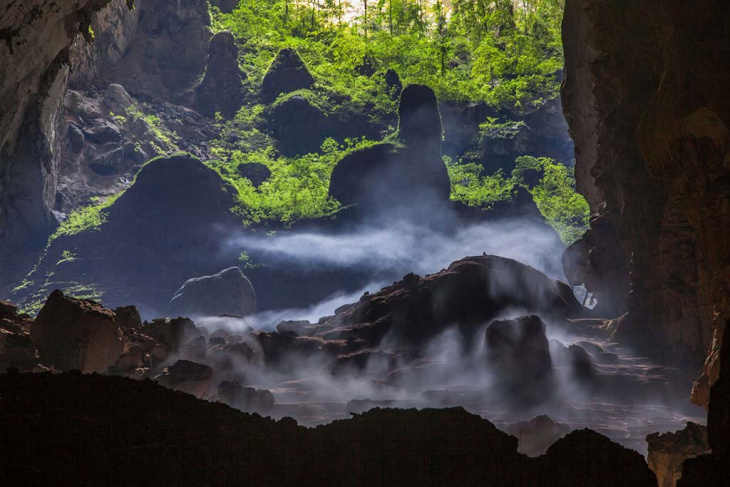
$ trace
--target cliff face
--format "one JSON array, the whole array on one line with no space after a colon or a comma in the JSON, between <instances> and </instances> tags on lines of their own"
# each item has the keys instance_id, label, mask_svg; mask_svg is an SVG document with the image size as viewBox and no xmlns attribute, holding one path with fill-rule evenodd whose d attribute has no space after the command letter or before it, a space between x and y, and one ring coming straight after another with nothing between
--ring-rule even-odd
<instances>
[{"instance_id":1,"label":"cliff face","mask_svg":"<svg viewBox=\"0 0 730 487\"><path fill-rule=\"evenodd\" d=\"M0 99L0 240L14 244L42 244L53 225L53 218L50 212L55 196L57 167L54 155L58 152L61 141L63 96L68 80L69 48L81 31L90 40L89 26L93 14L107 5L109 0L64 0L59 2L27 1L14 0L4 7L0 20L0 37L4 42L0 43Z\"/></svg>"},{"instance_id":2,"label":"cliff face","mask_svg":"<svg viewBox=\"0 0 730 487\"><path fill-rule=\"evenodd\" d=\"M730 94L728 90L730 45L726 40L730 20L719 3L708 0L693 2L644 0L627 3L616 0L568 0L563 26L566 66L566 77L562 93L565 114L576 144L576 175L579 191L587 197L593 214L590 232L565 257L582 270L582 280L615 315L628 312L619 322L617 334L653 348L645 351L667 361L692 361L704 355L714 335L716 346L730 308L726 293L730 285L730 256L728 249L730 214Z\"/></svg>"}]
</instances>

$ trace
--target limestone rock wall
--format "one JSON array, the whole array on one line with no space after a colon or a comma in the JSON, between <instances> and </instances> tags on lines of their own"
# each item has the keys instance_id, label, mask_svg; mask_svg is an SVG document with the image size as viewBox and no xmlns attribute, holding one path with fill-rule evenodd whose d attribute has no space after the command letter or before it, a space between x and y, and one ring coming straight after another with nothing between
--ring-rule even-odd
<instances>
[{"instance_id":1,"label":"limestone rock wall","mask_svg":"<svg viewBox=\"0 0 730 487\"><path fill-rule=\"evenodd\" d=\"M612 303L613 314L629 313L619 323L617 335L632 340L643 351L669 362L687 361L695 363L713 341L713 352L705 372L714 374L721 330L730 313L730 246L730 92L726 89L730 76L730 44L726 39L730 21L720 1L704 0L693 2L647 0L567 0L563 27L566 73L562 94L564 112L576 145L576 174L578 189L588 199L593 215L590 231L584 239L588 251L582 253L584 276L600 301ZM600 264L610 262L610 270ZM608 219L613 225L601 225Z\"/></svg>"}]
</instances>

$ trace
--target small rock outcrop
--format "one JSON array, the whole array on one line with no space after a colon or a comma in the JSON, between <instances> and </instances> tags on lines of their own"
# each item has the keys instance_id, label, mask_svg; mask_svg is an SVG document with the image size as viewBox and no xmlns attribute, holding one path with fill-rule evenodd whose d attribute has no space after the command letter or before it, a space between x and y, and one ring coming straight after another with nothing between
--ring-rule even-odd
<instances>
[{"instance_id":1,"label":"small rock outcrop","mask_svg":"<svg viewBox=\"0 0 730 487\"><path fill-rule=\"evenodd\" d=\"M244 98L242 84L244 76L238 65L238 50L232 32L225 31L215 34L210 41L208 55L208 62L204 79L196 89L195 106L199 112L212 118L217 112L228 118L234 116L243 104Z\"/></svg>"},{"instance_id":2,"label":"small rock outcrop","mask_svg":"<svg viewBox=\"0 0 730 487\"><path fill-rule=\"evenodd\" d=\"M39 362L33 342L30 335L30 327L33 319L26 315L18 315L17 307L0 300L0 373L5 373L8 369L15 368L22 372L31 371L37 366Z\"/></svg>"},{"instance_id":3,"label":"small rock outcrop","mask_svg":"<svg viewBox=\"0 0 730 487\"><path fill-rule=\"evenodd\" d=\"M290 156L318 152L324 139L323 135L327 130L328 121L327 116L306 97L296 94L276 102L270 109L269 125L272 135L279 141L281 152L285 155Z\"/></svg>"},{"instance_id":4,"label":"small rock outcrop","mask_svg":"<svg viewBox=\"0 0 730 487\"><path fill-rule=\"evenodd\" d=\"M261 93L262 100L266 103L270 103L276 100L279 95L289 93L301 89L310 88L314 83L314 79L297 52L291 48L285 48L280 51L273 61L262 82Z\"/></svg>"},{"instance_id":5,"label":"small rock outcrop","mask_svg":"<svg viewBox=\"0 0 730 487\"><path fill-rule=\"evenodd\" d=\"M539 401L549 396L551 381L553 377L549 343L545 335L546 325L537 315L530 315L511 320L499 320L491 322L486 328L485 339L485 347L488 366L494 374L498 387L506 393L511 400L529 403Z\"/></svg>"},{"instance_id":6,"label":"small rock outcrop","mask_svg":"<svg viewBox=\"0 0 730 487\"><path fill-rule=\"evenodd\" d=\"M223 381L218 388L218 395L219 401L229 405L242 411L264 413L271 411L274 407L275 403L274 395L268 390L242 386L239 382Z\"/></svg>"},{"instance_id":7,"label":"small rock outcrop","mask_svg":"<svg viewBox=\"0 0 730 487\"><path fill-rule=\"evenodd\" d=\"M231 267L214 275L195 278L186 281L183 285L175 294L170 303L170 311L173 315L199 317L204 316L217 316L221 315L244 316L250 315L256 311L256 296L252 284L238 267Z\"/></svg>"},{"instance_id":8,"label":"small rock outcrop","mask_svg":"<svg viewBox=\"0 0 730 487\"><path fill-rule=\"evenodd\" d=\"M271 176L271 170L265 164L252 162L250 163L246 163L240 164L237 168L237 172L243 177L249 180L254 187L258 187Z\"/></svg>"},{"instance_id":9,"label":"small rock outcrop","mask_svg":"<svg viewBox=\"0 0 730 487\"><path fill-rule=\"evenodd\" d=\"M122 336L112 311L104 308L100 304L93 301L70 298L57 290L50 295L31 327L31 337L38 350L38 354L43 363L58 370L79 370L84 373L103 373L116 364L124 349Z\"/></svg>"},{"instance_id":10,"label":"small rock outcrop","mask_svg":"<svg viewBox=\"0 0 730 487\"><path fill-rule=\"evenodd\" d=\"M187 360L178 360L172 365L163 370L162 374L154 378L163 386L199 397L203 397L207 394L214 375L213 370L208 366Z\"/></svg>"},{"instance_id":11,"label":"small rock outcrop","mask_svg":"<svg viewBox=\"0 0 730 487\"><path fill-rule=\"evenodd\" d=\"M648 446L648 464L657 477L658 487L675 487L676 483L681 477L683 464L686 459L709 453L709 448L706 427L689 421L683 430L661 434L655 433L648 435L646 439Z\"/></svg>"},{"instance_id":12,"label":"small rock outcrop","mask_svg":"<svg viewBox=\"0 0 730 487\"><path fill-rule=\"evenodd\" d=\"M536 457L545 453L552 444L572 431L572 428L566 424L554 422L548 415L540 415L528 420L509 424L502 428L503 431L516 437L519 441L518 451L532 457Z\"/></svg>"}]
</instances>

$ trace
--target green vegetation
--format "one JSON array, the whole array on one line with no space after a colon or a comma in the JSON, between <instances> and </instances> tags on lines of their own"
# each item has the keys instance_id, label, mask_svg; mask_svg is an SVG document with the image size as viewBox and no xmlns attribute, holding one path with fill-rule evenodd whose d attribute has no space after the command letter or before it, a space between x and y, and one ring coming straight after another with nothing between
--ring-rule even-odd
<instances>
[{"instance_id":1,"label":"green vegetation","mask_svg":"<svg viewBox=\"0 0 730 487\"><path fill-rule=\"evenodd\" d=\"M105 210L113 204L123 192L120 192L103 199L94 196L90 205L78 208L69 214L49 239L49 242L62 235L72 235L80 233L87 230L98 229L106 220L106 214Z\"/></svg>"},{"instance_id":2,"label":"green vegetation","mask_svg":"<svg viewBox=\"0 0 730 487\"><path fill-rule=\"evenodd\" d=\"M213 149L219 159L207 162L237 189L239 203L234 210L242 218L244 225L263 224L280 221L284 226L301 219L322 217L334 214L339 208L339 203L328 196L329 181L331 173L339 160L351 151L375 144L375 142L364 140L348 140L342 145L331 139L327 139L322 146L322 154L313 153L293 158L278 156L271 145L248 152L237 150L230 151L221 148ZM239 176L237 168L240 164L253 162L265 164L272 171L272 176L256 189L248 179Z\"/></svg>"},{"instance_id":3,"label":"green vegetation","mask_svg":"<svg viewBox=\"0 0 730 487\"><path fill-rule=\"evenodd\" d=\"M310 68L320 88L348 95L355 105L370 104L376 111L389 109L392 102L384 88L382 76L369 76L393 68L405 83L420 83L432 87L440 99L486 101L494 107L521 110L534 109L557 94L559 86L557 74L562 67L562 52L560 29L564 0L458 0L448 3L437 0L385 0L374 3L327 0L323 2L293 2L289 0L263 0L259 2L241 2L232 14L223 14L214 9L213 30L230 30L239 40L242 47L240 60L252 90L260 83L274 56L283 47L295 47Z\"/></svg>"},{"instance_id":4,"label":"green vegetation","mask_svg":"<svg viewBox=\"0 0 730 487\"><path fill-rule=\"evenodd\" d=\"M571 168L547 158L537 158L529 156L523 156L516 159L516 167L510 177L505 177L501 171L489 176L482 176L482 167L477 164L447 164L452 187L452 199L474 207L489 209L497 202L509 201L513 197L517 186L521 186L530 191L537 207L550 225L557 231L564 243L570 244L582 235L588 227L589 209L587 201L575 191L575 182Z\"/></svg>"}]
</instances>

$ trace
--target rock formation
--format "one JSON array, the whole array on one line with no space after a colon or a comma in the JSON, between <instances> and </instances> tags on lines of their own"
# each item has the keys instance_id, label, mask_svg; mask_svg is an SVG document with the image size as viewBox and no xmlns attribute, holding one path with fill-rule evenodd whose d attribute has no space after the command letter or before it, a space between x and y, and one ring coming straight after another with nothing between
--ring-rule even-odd
<instances>
[{"instance_id":1,"label":"rock formation","mask_svg":"<svg viewBox=\"0 0 730 487\"><path fill-rule=\"evenodd\" d=\"M243 90L242 86L243 76L238 64L238 51L233 35L229 32L225 31L215 34L211 39L208 52L208 61L203 82L196 88L195 97L195 106L202 114L212 117L217 113L229 118L235 115L243 103Z\"/></svg>"},{"instance_id":2,"label":"rock formation","mask_svg":"<svg viewBox=\"0 0 730 487\"><path fill-rule=\"evenodd\" d=\"M485 350L488 363L495 376L498 387L514 402L528 404L542 401L550 395L553 374L551 356L548 341L545 334L546 326L539 316L532 315L510 320L494 320L487 326L485 337Z\"/></svg>"},{"instance_id":3,"label":"rock formation","mask_svg":"<svg viewBox=\"0 0 730 487\"><path fill-rule=\"evenodd\" d=\"M210 386L213 379L213 371L210 367L187 360L179 360L170 366L164 369L162 373L155 378L159 383L169 388L187 393L197 397L203 397L207 395Z\"/></svg>"},{"instance_id":4,"label":"rock formation","mask_svg":"<svg viewBox=\"0 0 730 487\"><path fill-rule=\"evenodd\" d=\"M290 156L318 152L327 132L328 118L322 110L312 104L305 96L295 95L279 101L271 106L268 124L272 134L280 143L281 152L285 155Z\"/></svg>"},{"instance_id":5,"label":"rock formation","mask_svg":"<svg viewBox=\"0 0 730 487\"><path fill-rule=\"evenodd\" d=\"M60 291L53 291L31 326L31 337L38 350L38 354L43 363L58 370L79 370L84 373L98 372L103 373L116 364L124 349L122 337L113 312L104 308L98 303L87 300L80 300L64 296Z\"/></svg>"},{"instance_id":6,"label":"rock formation","mask_svg":"<svg viewBox=\"0 0 730 487\"><path fill-rule=\"evenodd\" d=\"M246 316L256 311L256 297L253 287L248 279L238 267L231 267L214 275L195 278L188 280L175 294L170 303L170 311L172 315L193 317L226 315L237 316Z\"/></svg>"},{"instance_id":7,"label":"rock formation","mask_svg":"<svg viewBox=\"0 0 730 487\"><path fill-rule=\"evenodd\" d=\"M647 436L649 451L647 460L649 466L656 475L659 487L675 487L676 483L681 477L683 464L685 460L710 452L707 437L707 428L689 421L683 430L661 434L656 433Z\"/></svg>"},{"instance_id":8,"label":"rock formation","mask_svg":"<svg viewBox=\"0 0 730 487\"><path fill-rule=\"evenodd\" d=\"M722 330L730 315L730 302L725 297L730 284L727 229L730 225L728 170L730 96L726 88L730 73L726 60L730 54L730 46L724 40L730 21L721 4L709 0L689 3L646 0L629 6L614 0L568 0L562 27L566 67L562 96L565 114L576 145L576 174L578 190L586 197L592 210L591 228L579 253L584 276L570 281L583 281L614 316L628 311L617 335L665 361L697 363L712 341L712 351L696 399L706 403L708 387L717 376L717 359Z\"/></svg>"},{"instance_id":9,"label":"rock formation","mask_svg":"<svg viewBox=\"0 0 730 487\"><path fill-rule=\"evenodd\" d=\"M295 50L291 48L285 48L280 51L273 61L263 80L261 88L261 94L262 100L266 103L271 103L281 94L290 93L297 90L310 88L314 84L314 80L306 66Z\"/></svg>"},{"instance_id":10,"label":"rock formation","mask_svg":"<svg viewBox=\"0 0 730 487\"><path fill-rule=\"evenodd\" d=\"M405 144L405 148L397 148L390 144L382 143L349 154L338 163L331 176L329 194L344 205L357 205L357 210L367 214L420 211L425 214L448 204L450 192L450 182L446 168L441 158L441 146L442 128L435 95L430 88L420 85L409 85L402 91L399 107L399 136Z\"/></svg>"},{"instance_id":11,"label":"rock formation","mask_svg":"<svg viewBox=\"0 0 730 487\"><path fill-rule=\"evenodd\" d=\"M460 485L477 484L527 486L542 485L581 486L654 486L656 481L640 454L626 449L589 430L574 432L556 442L543 457L531 459L517 452L517 439L501 432L488 421L459 408L415 410L375 410L310 430L287 418L279 421L241 413L222 404L209 402L165 389L152 382L94 375L63 374L0 374L0 432L17 441L0 443L0 451L6 464L3 477L11 484L26 485L37 483L103 483L110 478L129 485L149 483L182 483L224 485L247 483L274 485L393 485ZM74 435L68 435L69 424L74 424ZM33 454L42 446L46 454ZM33 404L33 414L28 414L28 404Z\"/></svg>"},{"instance_id":12,"label":"rock formation","mask_svg":"<svg viewBox=\"0 0 730 487\"><path fill-rule=\"evenodd\" d=\"M31 371L40 363L30 333L31 317L17 314L17 307L0 300L0 373L4 373L9 369L13 368L23 372Z\"/></svg>"},{"instance_id":13,"label":"rock formation","mask_svg":"<svg viewBox=\"0 0 730 487\"><path fill-rule=\"evenodd\" d=\"M166 309L170 299L185 281L197 276L214 274L224 266L216 257L225 230L239 227L240 221L231 215L230 210L234 205L234 190L226 185L217 173L189 155L179 154L149 162L139 173L134 184L104 211L104 218L99 229L55 238L37 268L28 278L29 286L14 293L12 298L17 302L40 299L54 288L75 286L96 293L104 293L105 302L113 307L135 302L144 316L159 316ZM73 248L74 257L69 259L61 255Z\"/></svg>"},{"instance_id":14,"label":"rock formation","mask_svg":"<svg viewBox=\"0 0 730 487\"><path fill-rule=\"evenodd\" d=\"M501 428L505 432L516 437L519 441L518 451L532 457L536 457L545 453L551 445L561 438L570 433L572 429L568 425L554 422L549 416L544 415L536 416L529 420L509 424Z\"/></svg>"},{"instance_id":15,"label":"rock formation","mask_svg":"<svg viewBox=\"0 0 730 487\"><path fill-rule=\"evenodd\" d=\"M237 170L240 175L250 181L254 187L258 187L271 176L271 171L265 164L252 162L250 163L243 163L238 166Z\"/></svg>"}]
</instances>

